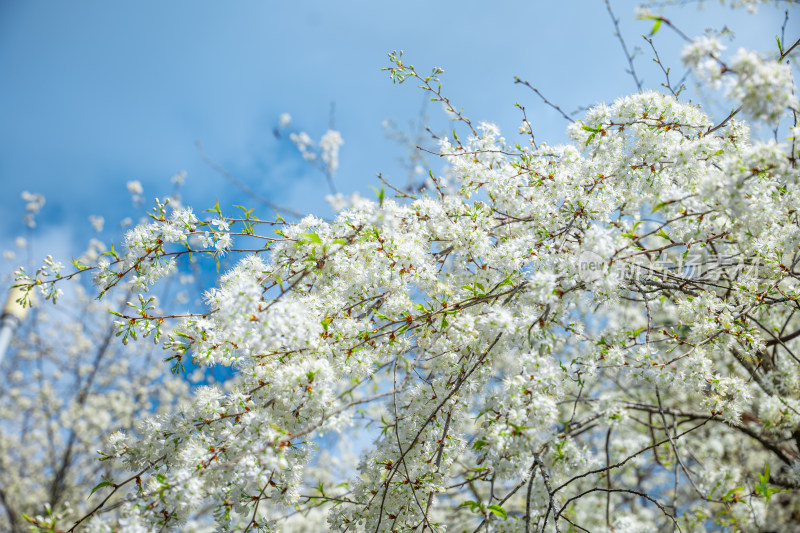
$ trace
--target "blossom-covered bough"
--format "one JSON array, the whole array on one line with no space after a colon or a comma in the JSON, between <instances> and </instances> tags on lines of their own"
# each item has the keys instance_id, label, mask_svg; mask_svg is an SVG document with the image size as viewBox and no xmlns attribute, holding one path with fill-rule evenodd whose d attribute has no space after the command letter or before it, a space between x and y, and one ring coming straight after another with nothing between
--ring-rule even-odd
<instances>
[{"instance_id":1,"label":"blossom-covered bough","mask_svg":"<svg viewBox=\"0 0 800 533\"><path fill-rule=\"evenodd\" d=\"M442 176L431 175L425 191L359 201L329 222L309 215L297 224L261 221L244 208L242 217L226 217L218 207L209 221L159 203L151 222L128 233L125 248L94 269L102 292L129 278L143 292L176 265L177 255L242 255L206 296L207 312L183 316L154 314L145 294L118 323L121 337L160 335L176 371L187 361L232 367L236 377L226 388L204 387L180 409L147 420L135 435L113 434L102 457L123 463L132 474L94 488L118 499L111 514L103 502L75 525L93 530L180 529L189 517L209 516L220 530L449 531L703 531L709 528L761 531L798 527L800 520L800 237L800 174L797 168L797 104L789 61L797 42L770 59L741 52L723 72L743 113L762 121L788 116L793 125L788 142L752 140L749 127L732 116L714 123L700 106L648 90L593 108L569 127L571 145L509 144L492 124L472 124L442 96L436 75L423 76L392 53L390 70L394 80L415 79L447 106L466 131L441 141L438 154L448 163ZM349 445L364 448L356 468L337 480L326 462L338 460L318 449L368 421L373 432ZM720 49L703 41L683 54L690 66L718 65ZM29 277L26 282L52 288L52 279Z\"/></svg>"}]
</instances>

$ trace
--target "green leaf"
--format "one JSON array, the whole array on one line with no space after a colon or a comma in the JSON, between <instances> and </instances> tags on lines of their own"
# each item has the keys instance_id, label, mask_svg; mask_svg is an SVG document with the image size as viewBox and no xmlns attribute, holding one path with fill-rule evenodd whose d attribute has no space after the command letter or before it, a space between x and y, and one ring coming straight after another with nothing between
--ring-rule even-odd
<instances>
[{"instance_id":1,"label":"green leaf","mask_svg":"<svg viewBox=\"0 0 800 533\"><path fill-rule=\"evenodd\" d=\"M519 433L520 433L528 429L532 428L527 426L521 425L517 425L513 423L509 422L508 421L508 425L513 426L511 427Z\"/></svg>"},{"instance_id":2,"label":"green leaf","mask_svg":"<svg viewBox=\"0 0 800 533\"><path fill-rule=\"evenodd\" d=\"M245 220L251 220L251 215L255 208L252 208L248 209L245 207L240 205L236 205L233 207L236 207L242 210L244 214L245 218ZM255 217L252 217L252 220L259 220Z\"/></svg>"},{"instance_id":3,"label":"green leaf","mask_svg":"<svg viewBox=\"0 0 800 533\"><path fill-rule=\"evenodd\" d=\"M668 202L659 202L653 207L651 213L654 213L658 211L668 204L666 203Z\"/></svg>"},{"instance_id":4,"label":"green leaf","mask_svg":"<svg viewBox=\"0 0 800 533\"><path fill-rule=\"evenodd\" d=\"M507 278L498 284L497 286L498 290L499 288L507 285L512 286L513 286L513 283L509 277L507 277Z\"/></svg>"},{"instance_id":5,"label":"green leaf","mask_svg":"<svg viewBox=\"0 0 800 533\"><path fill-rule=\"evenodd\" d=\"M759 474L759 478L761 482L761 483L765 484L769 483L770 478L770 474L769 463L765 463L765 469L763 474Z\"/></svg>"},{"instance_id":6,"label":"green leaf","mask_svg":"<svg viewBox=\"0 0 800 533\"><path fill-rule=\"evenodd\" d=\"M742 491L745 489L742 487L736 487L734 488L729 490L726 494L722 496L721 500L725 502L729 502L733 501L737 497L737 493Z\"/></svg>"},{"instance_id":7,"label":"green leaf","mask_svg":"<svg viewBox=\"0 0 800 533\"><path fill-rule=\"evenodd\" d=\"M206 209L204 212L213 212L217 213L220 218L222 218L222 215L221 210L219 206L218 199L217 199L213 208Z\"/></svg>"},{"instance_id":8,"label":"green leaf","mask_svg":"<svg viewBox=\"0 0 800 533\"><path fill-rule=\"evenodd\" d=\"M759 483L756 484L754 488L754 493L765 498L767 504L770 499L774 493L785 492L777 488L769 487L770 475L769 463L765 463L764 474L758 474L759 479Z\"/></svg>"},{"instance_id":9,"label":"green leaf","mask_svg":"<svg viewBox=\"0 0 800 533\"><path fill-rule=\"evenodd\" d=\"M90 494L90 497L95 492L101 488L112 485L111 481L105 480L104 480L93 488Z\"/></svg>"},{"instance_id":10,"label":"green leaf","mask_svg":"<svg viewBox=\"0 0 800 533\"><path fill-rule=\"evenodd\" d=\"M496 515L504 519L508 518L507 517L507 513L504 509L504 508L500 506L495 504L496 505L492 505L488 506L488 510L492 512Z\"/></svg>"},{"instance_id":11,"label":"green leaf","mask_svg":"<svg viewBox=\"0 0 800 533\"><path fill-rule=\"evenodd\" d=\"M385 189L383 186L379 189L373 186L371 187L375 193L378 199L379 205L381 208L383 204L385 199Z\"/></svg>"},{"instance_id":12,"label":"green leaf","mask_svg":"<svg viewBox=\"0 0 800 533\"><path fill-rule=\"evenodd\" d=\"M662 229L657 233L655 235L663 238L671 242L672 242L672 240L666 233L666 232Z\"/></svg>"},{"instance_id":13,"label":"green leaf","mask_svg":"<svg viewBox=\"0 0 800 533\"><path fill-rule=\"evenodd\" d=\"M312 232L308 233L302 234L304 235L302 236L306 238L300 242L309 243L322 244L322 241L320 237L316 233Z\"/></svg>"},{"instance_id":14,"label":"green leaf","mask_svg":"<svg viewBox=\"0 0 800 533\"><path fill-rule=\"evenodd\" d=\"M602 129L598 127L597 128L593 128L587 125L581 121L581 126L583 130L595 133L599 133Z\"/></svg>"},{"instance_id":15,"label":"green leaf","mask_svg":"<svg viewBox=\"0 0 800 533\"><path fill-rule=\"evenodd\" d=\"M481 505L479 502L473 501L465 501L465 502L460 503L459 508L465 507L469 507L472 512L476 512L480 511Z\"/></svg>"},{"instance_id":16,"label":"green leaf","mask_svg":"<svg viewBox=\"0 0 800 533\"><path fill-rule=\"evenodd\" d=\"M650 35L651 36L655 35L660 28L662 20L660 18L656 18L653 26L651 30Z\"/></svg>"}]
</instances>

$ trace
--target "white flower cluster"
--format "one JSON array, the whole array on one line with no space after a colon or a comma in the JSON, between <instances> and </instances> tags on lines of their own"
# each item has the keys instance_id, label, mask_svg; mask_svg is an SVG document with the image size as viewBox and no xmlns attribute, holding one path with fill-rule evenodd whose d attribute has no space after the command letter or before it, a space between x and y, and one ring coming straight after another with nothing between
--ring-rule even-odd
<instances>
[{"instance_id":1,"label":"white flower cluster","mask_svg":"<svg viewBox=\"0 0 800 533\"><path fill-rule=\"evenodd\" d=\"M743 111L754 120L774 123L789 109L796 111L800 110L791 65L775 59L765 59L755 52L740 48L727 66L722 60L721 53L725 48L716 36L704 36L696 39L684 47L682 57L684 64L695 72L699 79L707 83L714 89L725 88L726 96L740 103Z\"/></svg>"},{"instance_id":2,"label":"white flower cluster","mask_svg":"<svg viewBox=\"0 0 800 533\"><path fill-rule=\"evenodd\" d=\"M362 203L367 203L370 201L362 197L357 191L345 197L341 192L334 195L327 195L326 200L334 211L336 212L359 207Z\"/></svg>"},{"instance_id":3,"label":"white flower cluster","mask_svg":"<svg viewBox=\"0 0 800 533\"><path fill-rule=\"evenodd\" d=\"M45 198L43 195L35 193L31 193L27 191L23 191L21 197L26 202L25 207L26 212L24 218L25 225L31 228L36 227L35 217L39 212L45 203Z\"/></svg>"},{"instance_id":4,"label":"white flower cluster","mask_svg":"<svg viewBox=\"0 0 800 533\"><path fill-rule=\"evenodd\" d=\"M332 130L327 130L320 139L321 159L325 166L326 173L330 175L334 175L339 165L338 155L340 147L345 144L339 131Z\"/></svg>"},{"instance_id":5,"label":"white flower cluster","mask_svg":"<svg viewBox=\"0 0 800 533\"><path fill-rule=\"evenodd\" d=\"M775 60L763 60L756 52L740 49L731 61L731 67L736 73L736 81L732 83L729 93L731 97L740 101L745 112L756 120L761 120L773 123L782 116L787 108L800 111L798 104L797 89L793 78L791 66Z\"/></svg>"},{"instance_id":6,"label":"white flower cluster","mask_svg":"<svg viewBox=\"0 0 800 533\"><path fill-rule=\"evenodd\" d=\"M339 151L344 142L340 132L329 128L320 138L317 144L306 131L289 131L289 139L299 151L303 159L314 164L330 178L334 177L339 165ZM279 130L292 129L292 117L287 113L282 113L279 117L277 135Z\"/></svg>"},{"instance_id":7,"label":"white flower cluster","mask_svg":"<svg viewBox=\"0 0 800 533\"><path fill-rule=\"evenodd\" d=\"M313 161L317 158L317 154L313 150L314 142L306 132L297 133L293 132L290 135L290 139L295 145L300 152L303 158L308 161Z\"/></svg>"},{"instance_id":8,"label":"white flower cluster","mask_svg":"<svg viewBox=\"0 0 800 533\"><path fill-rule=\"evenodd\" d=\"M717 89L721 88L722 82L723 64L721 60L721 53L726 47L720 42L718 37L713 35L705 35L697 38L683 48L681 56L684 65L694 71L700 79L708 83L712 88Z\"/></svg>"}]
</instances>

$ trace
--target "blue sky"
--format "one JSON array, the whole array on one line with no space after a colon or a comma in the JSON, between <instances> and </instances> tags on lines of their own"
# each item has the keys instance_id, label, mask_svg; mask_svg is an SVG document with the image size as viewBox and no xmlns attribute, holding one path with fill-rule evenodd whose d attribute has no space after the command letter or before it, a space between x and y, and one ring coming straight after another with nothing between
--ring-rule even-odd
<instances>
[{"instance_id":1,"label":"blue sky","mask_svg":"<svg viewBox=\"0 0 800 533\"><path fill-rule=\"evenodd\" d=\"M394 87L384 71L387 53L399 48L420 71L442 66L444 91L473 120L494 122L512 139L521 118L514 102L526 105L538 140L562 142L565 122L522 86L512 84L514 75L529 80L567 111L636 91L605 8L600 0L480 2L283 2L176 0L127 3L90 0L59 2L9 0L0 4L0 187L0 250L13 248L13 238L23 233L21 191L42 192L48 200L39 218L35 253L77 254L93 232L87 216L104 215L107 229L99 238L120 240L114 229L122 216L135 216L124 183L141 180L147 199L171 192L170 177L184 169L188 174L183 201L201 211L218 199L221 207L251 202L202 161L195 142L201 141L208 155L261 195L304 212L331 214L324 199L327 190L322 175L304 163L290 144L272 136L280 112L290 112L296 126L317 139L328 128L333 101L335 124L345 139L336 183L340 191L368 194L379 171L403 185L407 176L396 161L404 152L385 137L381 123L388 118L403 126L418 116L424 97L412 84ZM755 18L708 3L707 9L668 8L663 12L690 36L727 24L737 35L737 44L770 51L783 20L783 8L762 7ZM645 44L639 35L650 31L650 22L634 20L634 1L613 1L613 5L630 48ZM674 33L663 27L655 37L661 54L678 76L684 72L677 58L681 43ZM635 61L648 87L656 87L662 80L646 48ZM434 131L444 132L449 124L437 105L427 107ZM798 25L796 17L789 21L787 38L796 37ZM0 258L0 272L9 272L14 262Z\"/></svg>"}]
</instances>

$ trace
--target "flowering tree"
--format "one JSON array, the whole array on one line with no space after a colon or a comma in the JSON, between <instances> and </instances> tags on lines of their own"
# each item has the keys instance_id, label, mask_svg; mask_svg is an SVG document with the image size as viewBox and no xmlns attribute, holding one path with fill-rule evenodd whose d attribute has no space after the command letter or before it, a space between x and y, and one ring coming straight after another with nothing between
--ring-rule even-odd
<instances>
[{"instance_id":1,"label":"flowering tree","mask_svg":"<svg viewBox=\"0 0 800 533\"><path fill-rule=\"evenodd\" d=\"M99 301L78 288L69 299L69 308L80 315L80 319L62 316L58 311L38 310L31 316L5 365L0 393L0 417L4 421L0 430L0 510L0 530L18 532L29 530L26 516L42 515L40 520L47 524L70 523L87 511L87 487L96 484L98 479L115 477L124 474L119 465L97 462L96 449L101 447L108 432L122 430L135 434L136 424L144 415L169 411L179 398L188 399L189 381L169 374L160 363L163 358L159 350L125 347L113 342L115 330L107 319L109 308L114 309L125 302ZM101 499L97 495L88 502L96 504Z\"/></svg>"},{"instance_id":2,"label":"flowering tree","mask_svg":"<svg viewBox=\"0 0 800 533\"><path fill-rule=\"evenodd\" d=\"M120 465L97 461L97 449L103 446L109 432L122 430L135 435L137 422L147 415L168 412L180 401L188 401L191 382L201 377L174 376L159 363L163 358L161 350L140 345L126 347L114 341L116 329L108 312L126 309L125 297L133 296L128 290L99 302L83 285L70 285L61 305L54 308L35 306L21 326L3 362L0 389L0 530L14 532L29 531L31 520L53 526L71 523L99 503L102 495L89 496L85 488L103 477L112 478L125 474ZM30 248L35 237L36 216L45 203L42 195L25 192L22 196L26 204L25 224L29 230L28 238L17 237L17 248ZM79 263L95 262L107 247L94 237L80 256ZM191 278L185 276L168 282L161 294L168 302L178 285ZM138 182L129 182L128 187L135 205L141 200L142 188ZM65 267L49 257L45 262L49 271L59 273ZM103 217L91 216L89 220L96 231L103 231ZM3 252L8 260L16 259L14 251Z\"/></svg>"},{"instance_id":3,"label":"flowering tree","mask_svg":"<svg viewBox=\"0 0 800 533\"><path fill-rule=\"evenodd\" d=\"M388 70L395 81L414 80L447 108L462 129L438 145L447 170L430 178L423 191L381 190L376 201L359 199L329 222L310 215L297 224L257 219L250 209L227 215L218 207L203 221L189 209L157 204L150 221L128 232L123 249L92 267L101 295L128 281L141 295L131 311L117 313L120 338L153 336L162 343L175 370L187 363L230 366L236 376L228 388L200 387L191 402L139 425L137 432L111 434L102 457L130 471L93 487L106 499L73 526L96 530L181 528L190 517L209 516L220 530L451 531L701 531L712 528L759 531L797 527L800 511L796 490L800 483L800 175L797 170L798 106L790 61L800 42L778 42L778 50L765 56L742 50L727 59L718 40L708 36L689 42L682 57L699 79L725 90L738 106L729 116L713 121L698 104L682 100L667 76L662 93L648 90L594 107L567 128L572 144L551 146L536 142L528 119L521 124L526 143L510 144L491 124L474 124L442 94L437 69L425 76L393 52ZM192 315L159 314L146 292L186 255L217 258L238 253L238 261L205 296L208 309ZM740 115L771 124L789 117L789 141L754 140ZM334 436L363 451L352 471L343 457L319 452ZM21 283L55 295L57 279L21 273ZM366 426L373 432L350 442L351 431ZM124 502L114 513L104 513L111 501ZM657 26L670 20L645 12Z\"/></svg>"}]
</instances>

